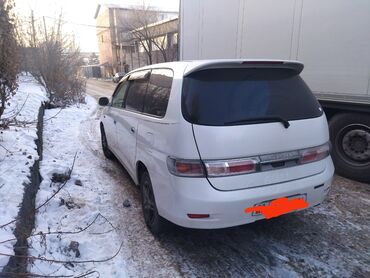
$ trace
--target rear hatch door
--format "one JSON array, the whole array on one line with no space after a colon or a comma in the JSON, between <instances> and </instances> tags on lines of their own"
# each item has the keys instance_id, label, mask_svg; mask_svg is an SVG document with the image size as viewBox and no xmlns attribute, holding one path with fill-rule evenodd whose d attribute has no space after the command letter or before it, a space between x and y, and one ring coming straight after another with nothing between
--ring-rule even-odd
<instances>
[{"instance_id":1,"label":"rear hatch door","mask_svg":"<svg viewBox=\"0 0 370 278\"><path fill-rule=\"evenodd\" d=\"M281 163L266 165L271 170L248 174L222 177L208 178L209 182L216 188L220 190L234 190L274 184L298 179L317 174L325 170L325 164L321 161L304 165L298 165L291 162L299 150L320 145L326 143L329 137L326 121L321 108L310 90L294 68L269 67L267 63L264 67L259 64L257 68L249 67L209 68L193 71L184 78L182 98L182 110L184 118L193 124L194 136L202 161L229 160L250 157L257 157L265 162L271 160L281 160Z\"/></svg>"}]
</instances>

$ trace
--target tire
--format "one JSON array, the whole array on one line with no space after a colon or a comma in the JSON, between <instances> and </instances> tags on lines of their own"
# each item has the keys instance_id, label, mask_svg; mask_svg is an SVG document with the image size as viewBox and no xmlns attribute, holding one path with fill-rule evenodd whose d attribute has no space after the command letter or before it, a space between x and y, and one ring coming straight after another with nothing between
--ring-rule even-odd
<instances>
[{"instance_id":1,"label":"tire","mask_svg":"<svg viewBox=\"0 0 370 278\"><path fill-rule=\"evenodd\" d=\"M102 147L104 155L107 159L113 160L115 158L114 154L110 151L103 126L101 126L101 139Z\"/></svg>"},{"instance_id":2,"label":"tire","mask_svg":"<svg viewBox=\"0 0 370 278\"><path fill-rule=\"evenodd\" d=\"M158 212L153 190L151 182L149 175L147 171L143 171L140 178L140 186L142 201L142 208L143 212L144 220L151 233L156 236L166 232L168 229L169 225L168 221L159 215Z\"/></svg>"},{"instance_id":3,"label":"tire","mask_svg":"<svg viewBox=\"0 0 370 278\"><path fill-rule=\"evenodd\" d=\"M335 165L336 171L339 175L352 179L367 183L370 183L370 116L363 114L351 114L342 114L336 115L331 119L329 124L330 130L330 139L333 145L332 152L332 157Z\"/></svg>"}]
</instances>

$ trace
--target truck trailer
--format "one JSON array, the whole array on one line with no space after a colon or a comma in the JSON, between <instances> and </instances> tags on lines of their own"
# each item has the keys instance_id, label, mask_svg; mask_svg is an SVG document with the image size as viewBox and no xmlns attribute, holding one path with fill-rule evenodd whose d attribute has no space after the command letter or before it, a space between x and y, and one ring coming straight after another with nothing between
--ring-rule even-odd
<instances>
[{"instance_id":1,"label":"truck trailer","mask_svg":"<svg viewBox=\"0 0 370 278\"><path fill-rule=\"evenodd\" d=\"M363 182L370 183L370 0L364 0L255 0L181 0L180 5L179 52L179 60L218 59L272 59L295 60L302 62L305 66L302 76L316 96L325 112L329 123L332 154L337 173L343 176Z\"/></svg>"}]
</instances>

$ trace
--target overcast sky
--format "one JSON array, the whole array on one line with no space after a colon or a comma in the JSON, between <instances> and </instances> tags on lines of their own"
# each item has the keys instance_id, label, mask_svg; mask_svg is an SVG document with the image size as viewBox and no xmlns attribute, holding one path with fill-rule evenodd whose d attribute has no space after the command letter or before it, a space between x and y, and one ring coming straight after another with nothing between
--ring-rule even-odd
<instances>
[{"instance_id":1,"label":"overcast sky","mask_svg":"<svg viewBox=\"0 0 370 278\"><path fill-rule=\"evenodd\" d=\"M94 27L84 26L82 25L95 25L95 21L94 16L98 3L117 4L139 5L143 3L143 0L63 0L15 0L16 6L16 10L25 16L29 16L31 10L33 10L36 18L44 16L57 18L62 8L63 11L64 20L71 22L64 25L64 30L69 32L73 31L77 42L80 46L81 50L86 52L97 51L96 33ZM172 11L178 11L179 5L179 0L145 0L146 4L160 9Z\"/></svg>"}]
</instances>

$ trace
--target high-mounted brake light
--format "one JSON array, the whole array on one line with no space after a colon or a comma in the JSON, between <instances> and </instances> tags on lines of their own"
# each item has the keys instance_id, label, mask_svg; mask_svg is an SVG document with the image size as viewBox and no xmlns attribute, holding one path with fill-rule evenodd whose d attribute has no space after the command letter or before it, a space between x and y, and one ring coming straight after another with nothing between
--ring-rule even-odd
<instances>
[{"instance_id":1,"label":"high-mounted brake light","mask_svg":"<svg viewBox=\"0 0 370 278\"><path fill-rule=\"evenodd\" d=\"M325 144L320 146L302 150L298 153L300 153L300 157L299 162L300 164L304 164L321 160L329 156L330 152L330 147L329 143L327 143Z\"/></svg>"},{"instance_id":2,"label":"high-mounted brake light","mask_svg":"<svg viewBox=\"0 0 370 278\"><path fill-rule=\"evenodd\" d=\"M284 64L284 62L282 61L243 61L242 64L267 64L265 65L272 64Z\"/></svg>"}]
</instances>

